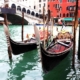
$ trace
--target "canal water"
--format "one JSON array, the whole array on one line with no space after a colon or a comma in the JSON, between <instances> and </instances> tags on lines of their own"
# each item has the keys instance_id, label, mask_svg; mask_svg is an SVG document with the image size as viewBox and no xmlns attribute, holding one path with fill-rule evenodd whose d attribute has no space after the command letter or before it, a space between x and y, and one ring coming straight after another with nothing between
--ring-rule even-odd
<instances>
[{"instance_id":1,"label":"canal water","mask_svg":"<svg viewBox=\"0 0 80 80\"><path fill-rule=\"evenodd\" d=\"M70 52L70 54L63 60L52 70L46 74L43 72L42 67L41 61L40 58L40 54L39 50L36 49L32 51L23 53L24 54L17 55L13 55L12 53L12 62L10 62L8 58L7 47L6 39L3 26L1 24L0 29L0 80L80 80L80 66L79 62L77 58L77 54L75 57L76 61L75 59L75 67L73 70L72 65L72 52ZM9 30L11 38L15 41L21 41L21 25L9 25ZM27 33L29 34L34 33L34 31L33 26L29 25L25 25L24 28L24 39L26 39L26 35ZM76 41L77 39L76 43L77 41L76 46L76 53L78 49L78 30L79 30L77 27L77 36ZM68 26L66 30L69 30L70 32L72 31L72 27ZM56 25L54 28L54 30L53 34L57 33L55 32L56 30ZM58 29L61 30L61 26L58 26Z\"/></svg>"}]
</instances>

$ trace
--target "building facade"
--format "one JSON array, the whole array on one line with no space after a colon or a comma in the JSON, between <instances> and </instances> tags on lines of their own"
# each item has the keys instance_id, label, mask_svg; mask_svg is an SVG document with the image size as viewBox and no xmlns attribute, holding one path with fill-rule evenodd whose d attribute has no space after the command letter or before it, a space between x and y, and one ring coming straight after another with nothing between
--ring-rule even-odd
<instances>
[{"instance_id":1,"label":"building facade","mask_svg":"<svg viewBox=\"0 0 80 80\"><path fill-rule=\"evenodd\" d=\"M32 8L30 9L35 9L36 10L41 14L43 14L43 5L45 8L45 14L47 14L47 7L48 3L47 5L48 1L49 0L17 0L19 3L22 3L28 7ZM17 1L15 0L13 0L15 1Z\"/></svg>"},{"instance_id":2,"label":"building facade","mask_svg":"<svg viewBox=\"0 0 80 80\"><path fill-rule=\"evenodd\" d=\"M76 0L48 0L48 9L49 9L51 13L51 17L60 17L61 18L66 17L64 18L69 17L74 17L75 9L76 4ZM80 0L78 2L79 7L78 5L78 17L80 17L80 13L79 15L80 11Z\"/></svg>"},{"instance_id":3,"label":"building facade","mask_svg":"<svg viewBox=\"0 0 80 80\"><path fill-rule=\"evenodd\" d=\"M38 9L40 14L43 14L43 6L45 9L45 14L47 14L47 5L48 1L46 0L39 0L38 3Z\"/></svg>"}]
</instances>

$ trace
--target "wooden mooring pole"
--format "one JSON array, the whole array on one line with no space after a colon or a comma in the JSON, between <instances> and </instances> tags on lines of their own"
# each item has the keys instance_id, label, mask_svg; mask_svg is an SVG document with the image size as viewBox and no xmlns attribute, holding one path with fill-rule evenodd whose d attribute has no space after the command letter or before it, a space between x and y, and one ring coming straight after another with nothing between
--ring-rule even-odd
<instances>
[{"instance_id":1,"label":"wooden mooring pole","mask_svg":"<svg viewBox=\"0 0 80 80\"><path fill-rule=\"evenodd\" d=\"M43 5L43 31L44 43L43 42L44 45L44 49L45 47L45 9Z\"/></svg>"},{"instance_id":2,"label":"wooden mooring pole","mask_svg":"<svg viewBox=\"0 0 80 80\"><path fill-rule=\"evenodd\" d=\"M51 15L49 14L51 14L49 9L48 11L48 23L50 21Z\"/></svg>"},{"instance_id":3,"label":"wooden mooring pole","mask_svg":"<svg viewBox=\"0 0 80 80\"><path fill-rule=\"evenodd\" d=\"M53 27L54 25L53 18L51 18L51 42L53 39Z\"/></svg>"},{"instance_id":4,"label":"wooden mooring pole","mask_svg":"<svg viewBox=\"0 0 80 80\"><path fill-rule=\"evenodd\" d=\"M79 33L78 44L78 58L80 61L80 23L79 25Z\"/></svg>"},{"instance_id":5,"label":"wooden mooring pole","mask_svg":"<svg viewBox=\"0 0 80 80\"><path fill-rule=\"evenodd\" d=\"M23 35L24 37L23 31L24 33L24 25L23 27L24 23L24 12L22 12L22 42L24 39Z\"/></svg>"},{"instance_id":6,"label":"wooden mooring pole","mask_svg":"<svg viewBox=\"0 0 80 80\"><path fill-rule=\"evenodd\" d=\"M47 45L48 47L48 43L49 39L48 41L49 33L48 35L49 30L49 26L50 16L50 10L48 10L48 15L46 23L47 25Z\"/></svg>"},{"instance_id":7,"label":"wooden mooring pole","mask_svg":"<svg viewBox=\"0 0 80 80\"><path fill-rule=\"evenodd\" d=\"M11 51L12 53L11 48L9 39L9 35L6 36L7 40L8 48L8 52L9 60L13 61L12 60L12 55ZM7 14L4 14L4 24L8 27Z\"/></svg>"},{"instance_id":8,"label":"wooden mooring pole","mask_svg":"<svg viewBox=\"0 0 80 80\"><path fill-rule=\"evenodd\" d=\"M76 49L75 51L76 47L75 45L76 45L75 39L76 41L75 37L76 39L76 31L74 27L74 34L73 32L74 36L73 47L73 51L72 62L72 66L74 69L75 61L75 55Z\"/></svg>"},{"instance_id":9,"label":"wooden mooring pole","mask_svg":"<svg viewBox=\"0 0 80 80\"><path fill-rule=\"evenodd\" d=\"M78 24L78 0L76 0L76 5L75 16L74 29L74 36L73 47L73 51L72 64L73 69L75 64L75 59L76 47L76 31Z\"/></svg>"}]
</instances>

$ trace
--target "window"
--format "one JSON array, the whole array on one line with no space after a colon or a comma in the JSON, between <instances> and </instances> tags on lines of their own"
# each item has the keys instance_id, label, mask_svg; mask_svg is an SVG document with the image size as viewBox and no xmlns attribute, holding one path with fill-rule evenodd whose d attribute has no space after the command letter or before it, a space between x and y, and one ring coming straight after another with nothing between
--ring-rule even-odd
<instances>
[{"instance_id":1,"label":"window","mask_svg":"<svg viewBox=\"0 0 80 80\"><path fill-rule=\"evenodd\" d=\"M67 12L66 17L69 17L69 14Z\"/></svg>"},{"instance_id":2,"label":"window","mask_svg":"<svg viewBox=\"0 0 80 80\"><path fill-rule=\"evenodd\" d=\"M77 0L67 0L67 2L75 2Z\"/></svg>"},{"instance_id":3,"label":"window","mask_svg":"<svg viewBox=\"0 0 80 80\"><path fill-rule=\"evenodd\" d=\"M61 18L61 14L60 12L60 16Z\"/></svg>"},{"instance_id":4,"label":"window","mask_svg":"<svg viewBox=\"0 0 80 80\"><path fill-rule=\"evenodd\" d=\"M39 4L40 9L41 8L41 4Z\"/></svg>"},{"instance_id":5,"label":"window","mask_svg":"<svg viewBox=\"0 0 80 80\"><path fill-rule=\"evenodd\" d=\"M56 9L59 9L60 7L60 5L58 4L56 4L54 5Z\"/></svg>"},{"instance_id":6,"label":"window","mask_svg":"<svg viewBox=\"0 0 80 80\"><path fill-rule=\"evenodd\" d=\"M34 9L36 9L36 6L34 6Z\"/></svg>"},{"instance_id":7,"label":"window","mask_svg":"<svg viewBox=\"0 0 80 80\"><path fill-rule=\"evenodd\" d=\"M63 17L65 17L65 13L63 13Z\"/></svg>"},{"instance_id":8,"label":"window","mask_svg":"<svg viewBox=\"0 0 80 80\"><path fill-rule=\"evenodd\" d=\"M68 7L67 5L66 10L69 10L69 6Z\"/></svg>"},{"instance_id":9,"label":"window","mask_svg":"<svg viewBox=\"0 0 80 80\"><path fill-rule=\"evenodd\" d=\"M41 2L41 0L38 1Z\"/></svg>"},{"instance_id":10,"label":"window","mask_svg":"<svg viewBox=\"0 0 80 80\"><path fill-rule=\"evenodd\" d=\"M51 5L48 5L48 9L50 6Z\"/></svg>"},{"instance_id":11,"label":"window","mask_svg":"<svg viewBox=\"0 0 80 80\"><path fill-rule=\"evenodd\" d=\"M74 13L70 13L70 17L74 17Z\"/></svg>"},{"instance_id":12,"label":"window","mask_svg":"<svg viewBox=\"0 0 80 80\"><path fill-rule=\"evenodd\" d=\"M73 11L75 10L75 6L70 6L66 7L66 10Z\"/></svg>"},{"instance_id":13,"label":"window","mask_svg":"<svg viewBox=\"0 0 80 80\"><path fill-rule=\"evenodd\" d=\"M60 3L62 3L62 0L59 0Z\"/></svg>"},{"instance_id":14,"label":"window","mask_svg":"<svg viewBox=\"0 0 80 80\"><path fill-rule=\"evenodd\" d=\"M45 4L44 2L44 6L45 8Z\"/></svg>"},{"instance_id":15,"label":"window","mask_svg":"<svg viewBox=\"0 0 80 80\"><path fill-rule=\"evenodd\" d=\"M41 9L39 11L41 14Z\"/></svg>"}]
</instances>

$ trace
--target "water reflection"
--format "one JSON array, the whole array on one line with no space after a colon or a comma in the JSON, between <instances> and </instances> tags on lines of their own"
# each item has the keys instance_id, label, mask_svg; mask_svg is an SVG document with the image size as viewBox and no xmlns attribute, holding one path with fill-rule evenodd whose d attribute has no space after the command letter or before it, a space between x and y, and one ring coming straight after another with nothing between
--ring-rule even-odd
<instances>
[{"instance_id":1,"label":"water reflection","mask_svg":"<svg viewBox=\"0 0 80 80\"><path fill-rule=\"evenodd\" d=\"M66 75L70 72L71 66L71 62L72 56L71 58L72 54L72 51L71 51L66 58L59 63L53 70L48 73L49 74L44 75L44 80L50 80L48 79L53 80L66 80Z\"/></svg>"},{"instance_id":2,"label":"water reflection","mask_svg":"<svg viewBox=\"0 0 80 80\"><path fill-rule=\"evenodd\" d=\"M22 57L19 59L18 58L10 64L11 69L8 71L9 78L7 79L20 80L29 80L27 79L32 80L34 80L32 79L37 80L42 80L41 75L41 71L42 73L41 69L41 65L39 61L38 62L39 57L38 59L38 54L37 50L32 50L34 51L28 52L18 57Z\"/></svg>"},{"instance_id":3,"label":"water reflection","mask_svg":"<svg viewBox=\"0 0 80 80\"><path fill-rule=\"evenodd\" d=\"M77 53L75 56L75 65L74 69L71 68L70 72L68 74L66 79L71 80L80 80L80 62L77 58Z\"/></svg>"}]
</instances>

